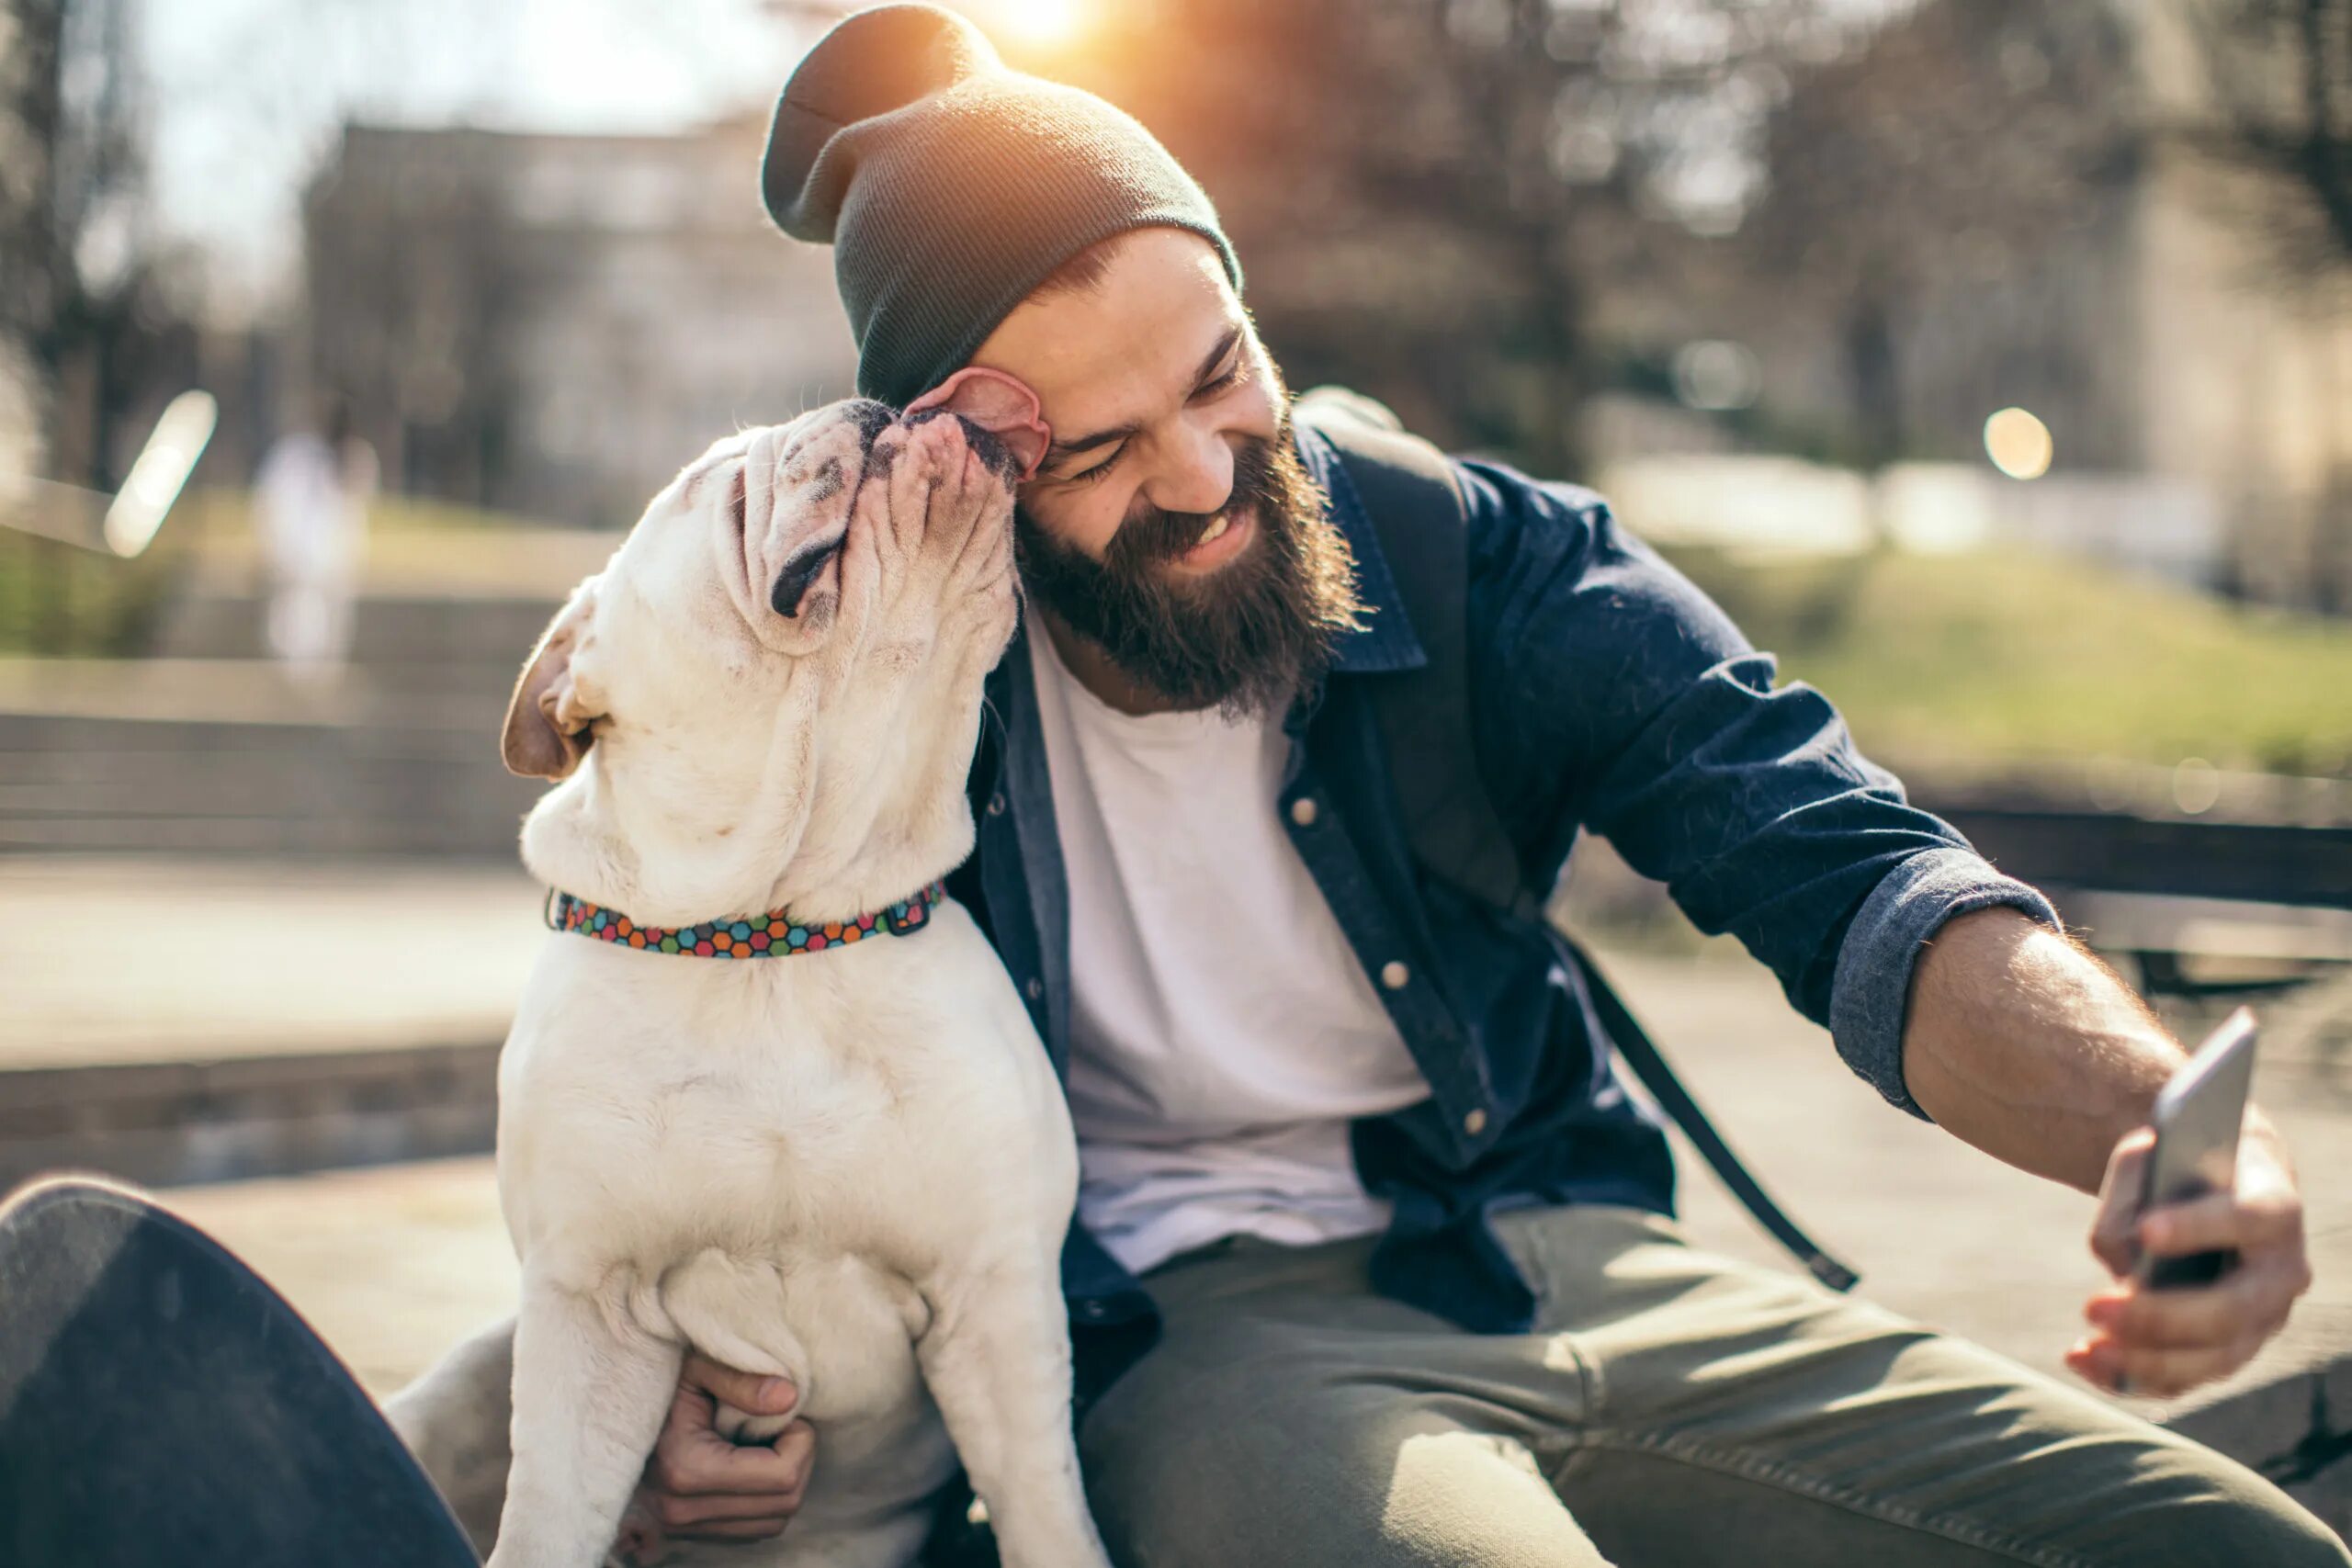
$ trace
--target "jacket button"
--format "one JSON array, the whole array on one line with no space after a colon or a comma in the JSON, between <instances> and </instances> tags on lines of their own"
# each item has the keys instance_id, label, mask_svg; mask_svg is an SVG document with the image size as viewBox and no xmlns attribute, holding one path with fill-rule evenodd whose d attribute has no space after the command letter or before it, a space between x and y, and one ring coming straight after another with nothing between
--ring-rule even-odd
<instances>
[{"instance_id":1,"label":"jacket button","mask_svg":"<svg viewBox=\"0 0 2352 1568\"><path fill-rule=\"evenodd\" d=\"M1025 983L1023 988L1025 996L1033 1002L1043 998L1045 989L1041 977L1032 976Z\"/></svg>"},{"instance_id":2,"label":"jacket button","mask_svg":"<svg viewBox=\"0 0 2352 1568\"><path fill-rule=\"evenodd\" d=\"M1380 973L1381 982L1385 987L1392 991L1403 990L1409 983L1410 974L1406 964L1398 961L1390 961L1384 965Z\"/></svg>"},{"instance_id":3,"label":"jacket button","mask_svg":"<svg viewBox=\"0 0 2352 1568\"><path fill-rule=\"evenodd\" d=\"M987 812L992 816L1001 816L1007 807L1006 797L1001 791L991 795L986 806Z\"/></svg>"},{"instance_id":4,"label":"jacket button","mask_svg":"<svg viewBox=\"0 0 2352 1568\"><path fill-rule=\"evenodd\" d=\"M1488 1122L1488 1117L1485 1109L1473 1109L1464 1116L1463 1123L1464 1132L1469 1135L1475 1137L1482 1134Z\"/></svg>"},{"instance_id":5,"label":"jacket button","mask_svg":"<svg viewBox=\"0 0 2352 1568\"><path fill-rule=\"evenodd\" d=\"M1081 1317L1090 1320L1099 1320L1104 1316L1106 1308L1100 1301L1088 1300L1079 1303L1079 1313Z\"/></svg>"},{"instance_id":6,"label":"jacket button","mask_svg":"<svg viewBox=\"0 0 2352 1568\"><path fill-rule=\"evenodd\" d=\"M1313 797L1302 796L1293 802L1290 808L1290 816L1295 824L1302 828L1311 826L1317 819L1319 810Z\"/></svg>"}]
</instances>

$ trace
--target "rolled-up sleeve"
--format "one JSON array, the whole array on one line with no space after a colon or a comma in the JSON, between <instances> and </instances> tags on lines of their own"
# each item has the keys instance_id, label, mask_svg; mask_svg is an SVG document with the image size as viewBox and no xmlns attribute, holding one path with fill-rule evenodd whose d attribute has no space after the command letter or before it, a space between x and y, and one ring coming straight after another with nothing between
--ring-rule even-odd
<instances>
[{"instance_id":1,"label":"rolled-up sleeve","mask_svg":"<svg viewBox=\"0 0 2352 1568\"><path fill-rule=\"evenodd\" d=\"M2057 931L2064 926L2047 897L2024 882L2004 875L1965 846L1924 851L1903 861L1884 875L1856 914L1838 950L1830 1012L1832 1036L1844 1061L1893 1104L1926 1121L1926 1113L1910 1095L1904 1077L1902 1039L1913 972L1926 943L1945 922L1957 916L1993 907L2008 906Z\"/></svg>"},{"instance_id":2,"label":"rolled-up sleeve","mask_svg":"<svg viewBox=\"0 0 2352 1568\"><path fill-rule=\"evenodd\" d=\"M1994 870L1951 825L1908 803L1899 781L1861 756L1831 703L1803 682L1778 684L1775 660L1755 649L1697 586L1615 524L1601 498L1574 487L1539 483L1499 465L1462 465L1470 507L1474 731L1482 770L1530 868L1555 869L1581 829L1602 833L1637 871L1660 881L1702 931L1732 933L1774 971L1792 1006L1830 1029L1841 1058L1896 1106L1923 1115L1903 1084L1901 1038L1913 965L1928 939L1951 917L2004 904L2056 927L2057 916L2036 890Z\"/></svg>"}]
</instances>

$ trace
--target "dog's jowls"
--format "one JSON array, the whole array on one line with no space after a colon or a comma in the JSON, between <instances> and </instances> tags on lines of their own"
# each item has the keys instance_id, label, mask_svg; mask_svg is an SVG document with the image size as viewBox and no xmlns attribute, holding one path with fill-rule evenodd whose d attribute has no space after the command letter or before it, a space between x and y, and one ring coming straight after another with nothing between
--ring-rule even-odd
<instances>
[{"instance_id":1,"label":"dog's jowls","mask_svg":"<svg viewBox=\"0 0 2352 1568\"><path fill-rule=\"evenodd\" d=\"M707 1549L710 1562L854 1567L910 1562L923 1539L929 1501L961 1458L1013 1568L1091 1568L1104 1562L1081 1493L1069 1424L1069 1363L1057 1258L1075 1196L1076 1154L1057 1085L1018 997L974 921L950 900L920 933L775 960L713 961L554 934L531 975L501 1067L497 1174L524 1273L514 1354L514 1458L492 1562L496 1568L592 1568L613 1543L690 1347L741 1370L790 1377L819 1438L819 1461L801 1513L773 1544ZM721 443L659 496L605 570L573 594L525 671L504 739L510 765L559 781L526 822L524 858L544 882L657 927L782 908L805 923L846 920L899 901L956 864L973 842L963 786L979 721L981 683L1014 625L1009 479L1021 464L956 417L899 422L876 404L846 403Z\"/></svg>"}]
</instances>

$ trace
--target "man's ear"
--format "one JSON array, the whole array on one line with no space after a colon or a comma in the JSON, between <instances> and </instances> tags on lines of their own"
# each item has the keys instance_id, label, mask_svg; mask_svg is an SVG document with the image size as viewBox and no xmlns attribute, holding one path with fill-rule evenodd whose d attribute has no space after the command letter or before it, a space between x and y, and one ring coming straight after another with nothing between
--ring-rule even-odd
<instances>
[{"instance_id":1,"label":"man's ear","mask_svg":"<svg viewBox=\"0 0 2352 1568\"><path fill-rule=\"evenodd\" d=\"M593 622L598 577L582 581L547 628L518 679L503 724L502 756L507 769L517 775L560 781L575 771L593 739L593 725L601 716L583 698L573 672L573 659Z\"/></svg>"}]
</instances>

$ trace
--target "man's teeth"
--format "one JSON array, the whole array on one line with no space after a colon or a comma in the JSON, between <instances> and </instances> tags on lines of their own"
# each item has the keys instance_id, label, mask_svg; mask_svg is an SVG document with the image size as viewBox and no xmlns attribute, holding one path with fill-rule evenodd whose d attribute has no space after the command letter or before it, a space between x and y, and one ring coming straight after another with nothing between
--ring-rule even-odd
<instances>
[{"instance_id":1,"label":"man's teeth","mask_svg":"<svg viewBox=\"0 0 2352 1568\"><path fill-rule=\"evenodd\" d=\"M1217 538L1227 532L1230 525L1228 516L1220 513L1196 540L1193 547L1198 547Z\"/></svg>"}]
</instances>

